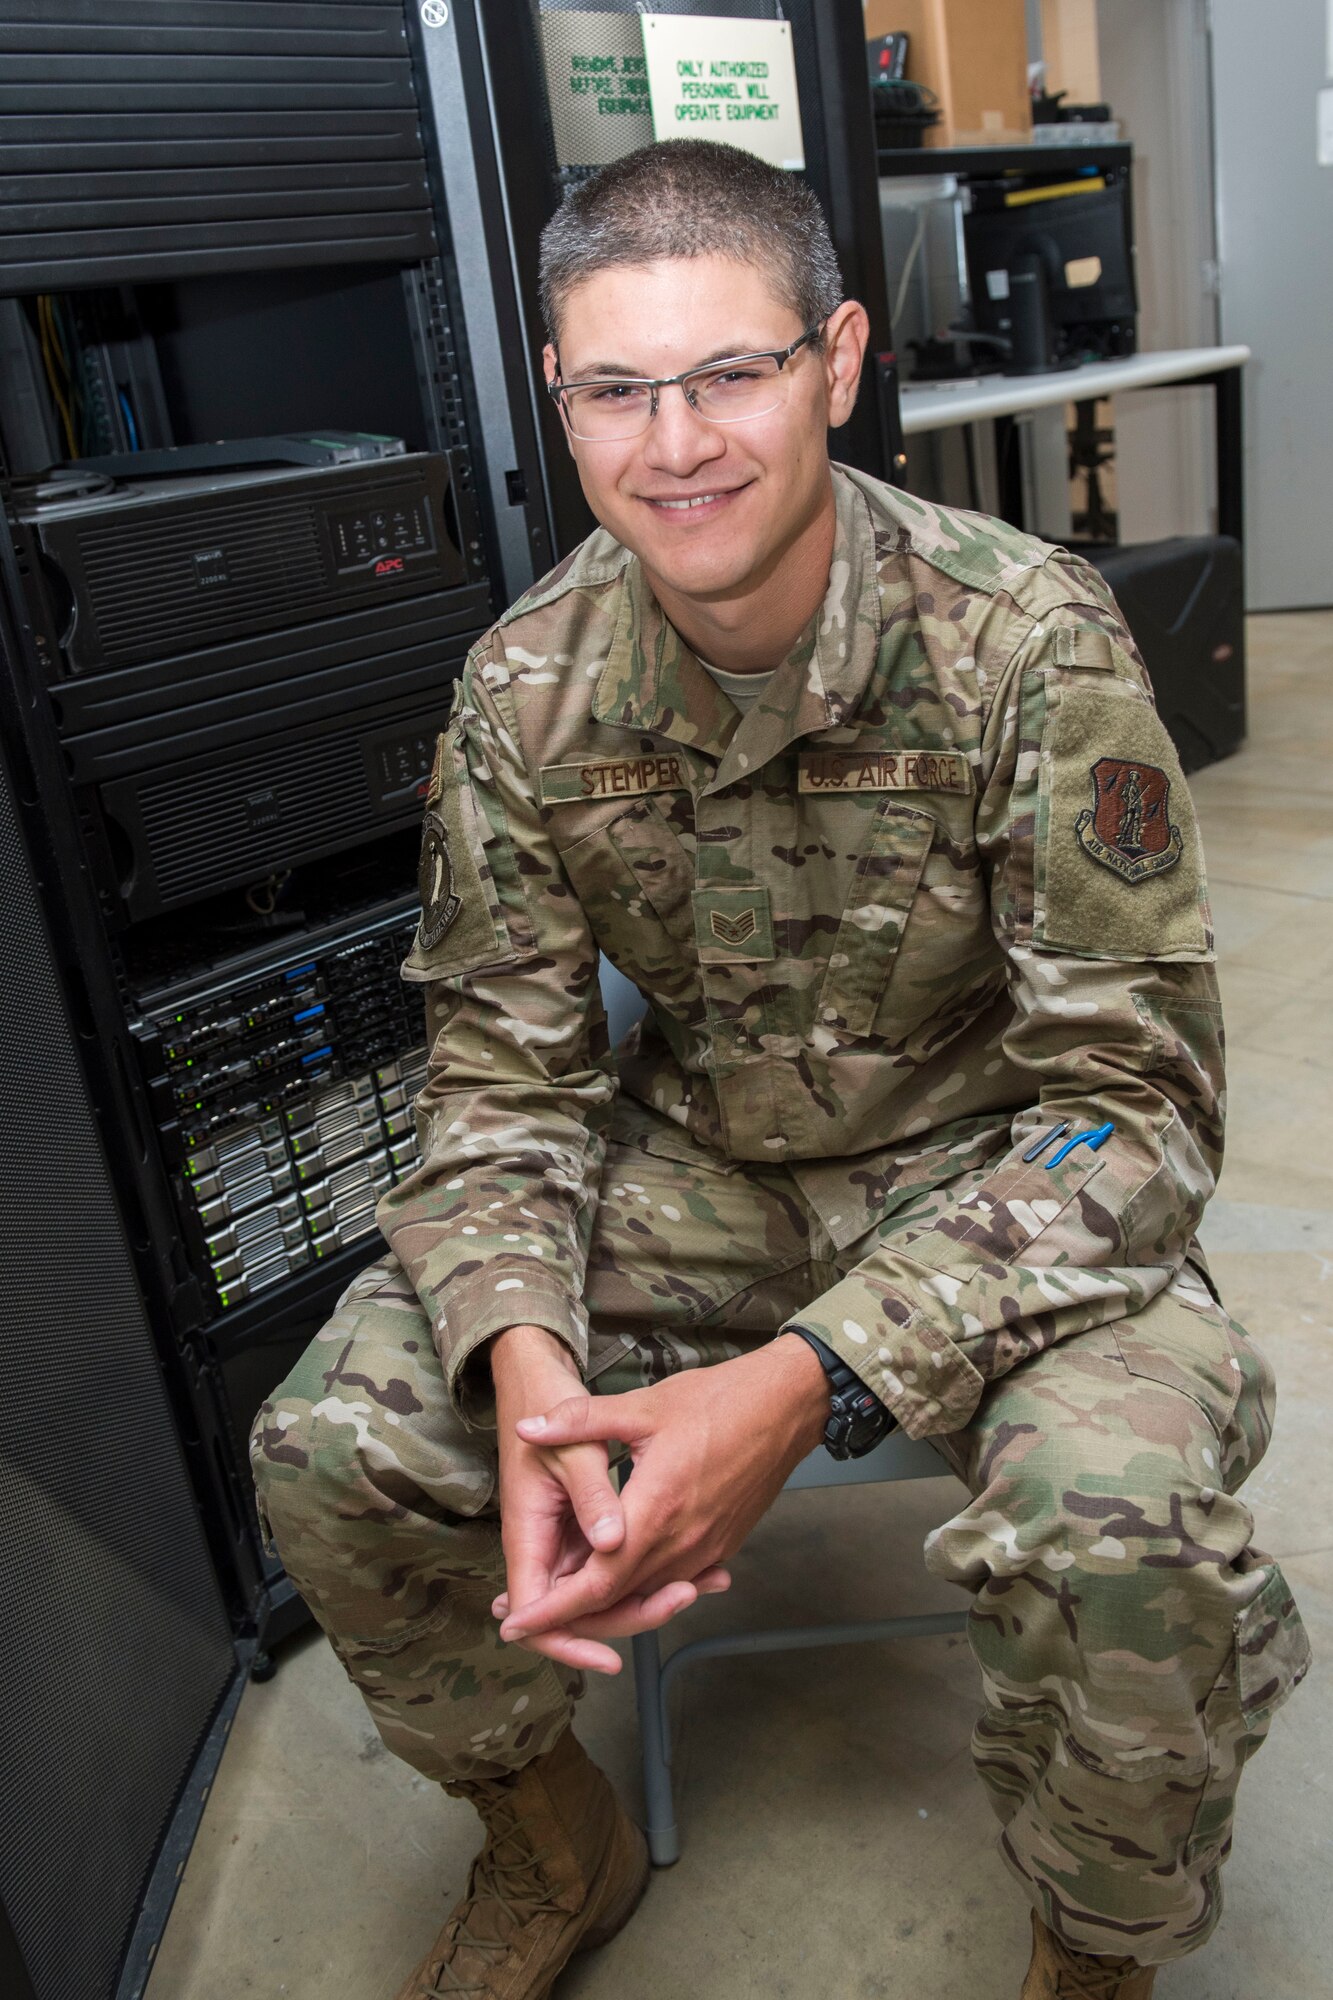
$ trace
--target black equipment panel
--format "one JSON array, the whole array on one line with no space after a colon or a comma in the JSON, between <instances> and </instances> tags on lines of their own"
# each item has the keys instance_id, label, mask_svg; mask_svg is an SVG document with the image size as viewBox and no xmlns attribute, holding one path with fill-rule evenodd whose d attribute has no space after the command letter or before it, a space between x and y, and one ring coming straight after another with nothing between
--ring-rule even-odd
<instances>
[{"instance_id":1,"label":"black equipment panel","mask_svg":"<svg viewBox=\"0 0 1333 2000\"><path fill-rule=\"evenodd\" d=\"M374 0L314 8L305 0L0 0L0 147L5 164L5 208L0 230L0 291L17 292L318 263L419 262L437 249L400 0Z\"/></svg>"},{"instance_id":2,"label":"black equipment panel","mask_svg":"<svg viewBox=\"0 0 1333 2000\"><path fill-rule=\"evenodd\" d=\"M399 914L293 963L289 958L148 1012L135 1031L163 1160L169 1167L190 1261L203 1286L210 1319L371 1234L377 1197L417 1163L412 1100L424 1079L426 1059L419 992L401 983L398 967L411 942L415 923Z\"/></svg>"},{"instance_id":3,"label":"black equipment panel","mask_svg":"<svg viewBox=\"0 0 1333 2000\"><path fill-rule=\"evenodd\" d=\"M491 615L491 597L454 537L455 495L449 454L405 454L377 462L155 481L27 507L18 521L32 630L67 768L80 798L108 917L117 924L136 921L415 825L454 676Z\"/></svg>"},{"instance_id":4,"label":"black equipment panel","mask_svg":"<svg viewBox=\"0 0 1333 2000\"><path fill-rule=\"evenodd\" d=\"M52 676L77 676L208 647L255 632L275 632L315 614L430 588L443 589L468 582L468 566L444 524L451 470L444 454L410 454L369 463L128 483L111 492L66 500L48 499L20 514L47 576L48 592L35 636Z\"/></svg>"}]
</instances>

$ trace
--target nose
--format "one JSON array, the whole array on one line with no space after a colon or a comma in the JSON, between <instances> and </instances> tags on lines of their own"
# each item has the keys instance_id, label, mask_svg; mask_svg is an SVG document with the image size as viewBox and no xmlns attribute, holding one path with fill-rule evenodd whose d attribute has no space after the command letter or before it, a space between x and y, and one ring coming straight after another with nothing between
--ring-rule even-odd
<instances>
[{"instance_id":1,"label":"nose","mask_svg":"<svg viewBox=\"0 0 1333 2000\"><path fill-rule=\"evenodd\" d=\"M643 456L648 466L682 478L688 477L701 466L724 456L727 448L724 434L697 414L680 384L672 383L659 392L657 413L644 437Z\"/></svg>"}]
</instances>

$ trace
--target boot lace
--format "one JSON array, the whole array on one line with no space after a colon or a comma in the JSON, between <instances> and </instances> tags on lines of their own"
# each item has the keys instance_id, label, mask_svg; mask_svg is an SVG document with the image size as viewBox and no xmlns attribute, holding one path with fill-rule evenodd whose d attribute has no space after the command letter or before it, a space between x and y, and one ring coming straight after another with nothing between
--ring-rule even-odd
<instances>
[{"instance_id":1,"label":"boot lace","mask_svg":"<svg viewBox=\"0 0 1333 2000\"><path fill-rule=\"evenodd\" d=\"M461 1948L479 1954L502 1957L512 1948L513 1932L545 1913L560 1914L560 1908L541 1869L553 1850L530 1850L523 1838L531 1816L518 1814L503 1787L477 1787L472 1796L487 1825L488 1839L472 1865L466 1894L453 1920L444 1958L433 1967L434 1981L421 1989L421 2000L455 2000L462 1994L484 1994L489 1990L486 1981L462 1977L454 1966L454 1954ZM480 1935L471 1928L473 1917L483 1910L494 1913L490 1929L498 1928L502 1935ZM502 1849L517 1848L512 1858L504 1859Z\"/></svg>"}]
</instances>

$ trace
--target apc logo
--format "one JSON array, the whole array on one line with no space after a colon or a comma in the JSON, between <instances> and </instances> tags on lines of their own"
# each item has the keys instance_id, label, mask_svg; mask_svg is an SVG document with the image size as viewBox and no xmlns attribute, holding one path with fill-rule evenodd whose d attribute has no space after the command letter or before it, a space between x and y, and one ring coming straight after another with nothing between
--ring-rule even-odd
<instances>
[{"instance_id":1,"label":"apc logo","mask_svg":"<svg viewBox=\"0 0 1333 2000\"><path fill-rule=\"evenodd\" d=\"M374 575L379 576L402 574L405 569L404 559L400 556L382 558L375 564Z\"/></svg>"}]
</instances>

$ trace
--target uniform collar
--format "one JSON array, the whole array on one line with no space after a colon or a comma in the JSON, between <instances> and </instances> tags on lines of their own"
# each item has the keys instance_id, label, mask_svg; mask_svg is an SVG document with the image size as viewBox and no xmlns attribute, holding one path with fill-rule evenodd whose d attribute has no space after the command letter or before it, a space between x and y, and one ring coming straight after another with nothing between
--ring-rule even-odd
<instances>
[{"instance_id":1,"label":"uniform collar","mask_svg":"<svg viewBox=\"0 0 1333 2000\"><path fill-rule=\"evenodd\" d=\"M836 465L833 469L836 523L828 589L820 609L749 712L742 718L663 614L635 558L628 562L615 634L594 694L591 713L600 721L664 734L720 761L712 787L736 782L757 770L797 739L839 726L854 713L875 665L882 624L874 532L867 501Z\"/></svg>"},{"instance_id":2,"label":"uniform collar","mask_svg":"<svg viewBox=\"0 0 1333 2000\"><path fill-rule=\"evenodd\" d=\"M592 712L597 721L664 734L717 760L721 758L738 721L738 712L667 619L650 588L637 557L627 563L614 637L593 697Z\"/></svg>"}]
</instances>

